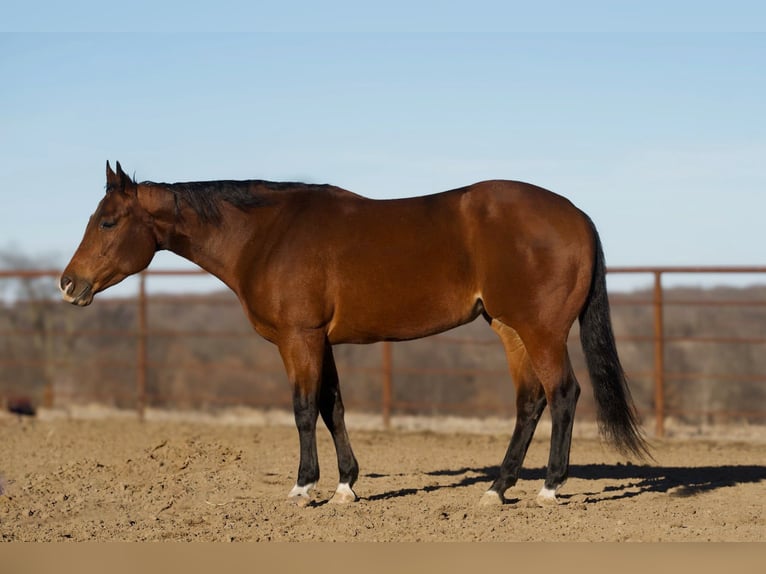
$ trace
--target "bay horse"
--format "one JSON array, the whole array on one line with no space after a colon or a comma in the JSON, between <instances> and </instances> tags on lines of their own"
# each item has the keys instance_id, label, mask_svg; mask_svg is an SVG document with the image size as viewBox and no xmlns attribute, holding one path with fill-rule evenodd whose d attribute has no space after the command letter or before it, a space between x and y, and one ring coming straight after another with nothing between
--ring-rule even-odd
<instances>
[{"instance_id":1,"label":"bay horse","mask_svg":"<svg viewBox=\"0 0 766 574\"><path fill-rule=\"evenodd\" d=\"M515 427L498 475L480 502L502 505L505 491L514 485L543 408L550 405L552 426L546 479L537 499L540 504L556 504L556 492L567 478L573 421L580 389L567 354L567 338L574 321L579 318L581 339L594 392L602 435L624 454L642 458L648 451L615 346L606 291L604 253L591 219L563 197L533 185L511 181L486 181L434 195L392 200L371 200L334 186L252 180L175 183L135 182L116 163L116 173L107 162L106 193L89 221L81 243L59 279L63 300L81 306L90 304L96 294L147 267L158 250L170 250L216 276L235 292L255 331L278 347L290 383L301 452L297 480L287 498L302 506L309 503L319 475L315 428L320 414L332 436L337 454L339 484L330 502L345 503L358 500L353 488L359 473L344 421L344 410L332 348L336 344L410 340L441 332L483 316L503 343L517 395Z\"/></svg>"}]
</instances>

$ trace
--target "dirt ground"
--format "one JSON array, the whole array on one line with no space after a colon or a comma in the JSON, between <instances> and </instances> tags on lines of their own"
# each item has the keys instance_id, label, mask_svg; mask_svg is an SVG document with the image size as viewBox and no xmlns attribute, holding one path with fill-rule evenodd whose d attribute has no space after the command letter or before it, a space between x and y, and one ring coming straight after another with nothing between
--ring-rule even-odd
<instances>
[{"instance_id":1,"label":"dirt ground","mask_svg":"<svg viewBox=\"0 0 766 574\"><path fill-rule=\"evenodd\" d=\"M653 442L656 463L633 465L593 437L576 436L572 450L570 479L560 492L561 504L553 509L533 503L544 478L548 447L544 432L532 443L521 481L507 493L508 503L501 507L483 507L477 503L491 482L507 445L511 423L506 432L386 431L351 427L351 439L362 471L355 489L361 500L345 506L327 504L338 482L334 453L327 431L319 431L319 450L322 475L313 504L303 509L286 502L286 496L295 481L298 459L297 432L287 424L221 424L172 420L152 420L142 423L130 417L83 420L58 416L32 420L0 416L0 538L4 541L498 541L766 541L766 442L762 435L747 439L671 439Z\"/></svg>"}]
</instances>

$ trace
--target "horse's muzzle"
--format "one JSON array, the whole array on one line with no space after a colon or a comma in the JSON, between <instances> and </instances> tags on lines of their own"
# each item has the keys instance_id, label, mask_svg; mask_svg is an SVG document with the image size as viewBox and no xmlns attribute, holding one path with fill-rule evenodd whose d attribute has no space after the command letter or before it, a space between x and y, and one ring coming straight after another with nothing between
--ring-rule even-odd
<instances>
[{"instance_id":1,"label":"horse's muzzle","mask_svg":"<svg viewBox=\"0 0 766 574\"><path fill-rule=\"evenodd\" d=\"M60 278L59 287L64 301L79 306L84 306L88 305L92 302L94 294L92 284L88 282L75 277L71 277L65 274Z\"/></svg>"}]
</instances>

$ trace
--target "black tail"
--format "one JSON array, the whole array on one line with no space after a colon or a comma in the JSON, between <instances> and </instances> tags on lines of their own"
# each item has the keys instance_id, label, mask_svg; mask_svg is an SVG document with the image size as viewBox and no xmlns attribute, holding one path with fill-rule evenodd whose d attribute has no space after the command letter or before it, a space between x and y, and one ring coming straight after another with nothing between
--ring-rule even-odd
<instances>
[{"instance_id":1,"label":"black tail","mask_svg":"<svg viewBox=\"0 0 766 574\"><path fill-rule=\"evenodd\" d=\"M626 376L619 360L611 324L609 303L606 288L606 274L603 250L597 231L592 223L596 245L593 275L589 296L579 316L580 326L580 336L595 397L599 427L602 436L610 442L623 454L631 454L643 459L651 456L646 442L641 433L637 413L631 397Z\"/></svg>"}]
</instances>

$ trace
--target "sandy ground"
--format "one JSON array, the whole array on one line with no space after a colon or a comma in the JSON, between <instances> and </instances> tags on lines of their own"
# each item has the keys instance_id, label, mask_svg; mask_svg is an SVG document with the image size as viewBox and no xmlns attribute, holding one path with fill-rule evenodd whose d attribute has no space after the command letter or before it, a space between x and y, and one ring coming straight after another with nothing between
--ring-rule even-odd
<instances>
[{"instance_id":1,"label":"sandy ground","mask_svg":"<svg viewBox=\"0 0 766 574\"><path fill-rule=\"evenodd\" d=\"M344 506L327 504L338 481L334 453L327 431L319 432L319 454L323 473L312 505L302 509L286 502L286 494L295 482L298 449L296 429L276 421L265 424L233 424L154 417L141 424L134 416L78 418L51 416L28 420L4 415L0 419L0 538L4 541L477 541L766 541L766 443L762 432L750 433L749 439L677 438L653 442L656 463L633 465L583 431L574 438L570 479L560 492L561 505L544 509L533 503L544 477L548 447L543 428L531 446L521 481L507 493L508 503L501 507L483 507L477 503L494 477L508 442L510 422L506 431L397 430L388 432L351 423L351 439L362 470L356 489L360 501Z\"/></svg>"}]
</instances>

